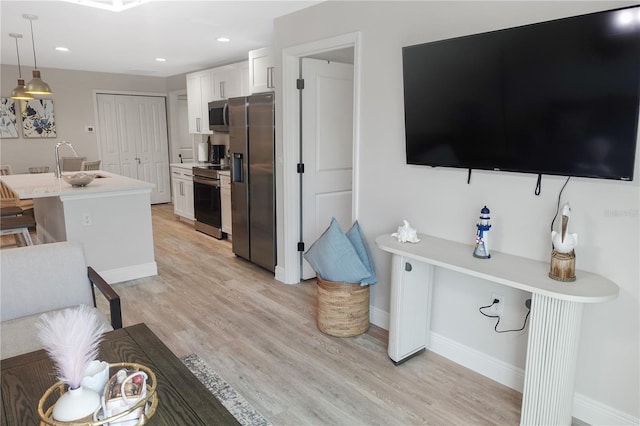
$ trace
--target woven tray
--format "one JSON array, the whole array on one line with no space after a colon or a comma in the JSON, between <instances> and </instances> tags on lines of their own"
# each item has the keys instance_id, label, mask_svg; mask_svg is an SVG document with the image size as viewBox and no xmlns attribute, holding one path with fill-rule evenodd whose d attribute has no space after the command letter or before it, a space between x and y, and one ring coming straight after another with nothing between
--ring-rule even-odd
<instances>
[{"instance_id":1,"label":"woven tray","mask_svg":"<svg viewBox=\"0 0 640 426\"><path fill-rule=\"evenodd\" d=\"M362 286L357 283L350 283L327 281L318 276L317 281L318 298L317 305L317 326L323 333L338 337L352 337L366 332L369 327L369 286Z\"/></svg>"},{"instance_id":2,"label":"woven tray","mask_svg":"<svg viewBox=\"0 0 640 426\"><path fill-rule=\"evenodd\" d=\"M122 362L109 364L110 372L122 368L133 369L143 371L147 374L147 395L126 411L102 420L96 421L84 419L68 422L54 420L52 416L54 401L67 391L67 387L61 382L57 382L48 389L41 398L38 405L38 413L41 419L40 426L95 426L106 425L119 419L139 408L143 408L142 413L135 426L140 426L146 424L155 413L158 403L158 396L156 392L157 382L155 374L147 367L143 365L135 363ZM52 401L53 397L53 403L47 407L47 403Z\"/></svg>"}]
</instances>

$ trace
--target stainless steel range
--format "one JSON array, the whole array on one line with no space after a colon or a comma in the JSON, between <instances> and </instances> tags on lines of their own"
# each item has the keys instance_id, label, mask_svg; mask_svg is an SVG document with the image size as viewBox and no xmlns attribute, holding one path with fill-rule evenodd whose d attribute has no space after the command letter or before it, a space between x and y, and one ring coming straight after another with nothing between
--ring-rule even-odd
<instances>
[{"instance_id":1,"label":"stainless steel range","mask_svg":"<svg viewBox=\"0 0 640 426\"><path fill-rule=\"evenodd\" d=\"M227 234L221 231L221 212L220 181L218 173L221 170L228 170L229 167L216 165L193 166L194 203L195 219L195 229L218 239L225 239Z\"/></svg>"}]
</instances>

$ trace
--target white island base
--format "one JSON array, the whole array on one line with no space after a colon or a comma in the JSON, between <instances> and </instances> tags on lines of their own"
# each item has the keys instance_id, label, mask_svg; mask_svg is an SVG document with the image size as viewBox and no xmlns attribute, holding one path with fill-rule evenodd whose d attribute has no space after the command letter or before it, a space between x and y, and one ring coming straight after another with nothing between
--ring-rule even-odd
<instances>
[{"instance_id":1,"label":"white island base","mask_svg":"<svg viewBox=\"0 0 640 426\"><path fill-rule=\"evenodd\" d=\"M598 275L576 270L576 282L560 282L548 278L549 264L493 251L491 259L479 259L472 256L473 246L420 234L418 244L400 243L388 234L376 238L377 247L392 254L391 297L388 355L396 363L402 362L429 347L431 292L435 267L445 268L532 293L530 328L527 349L521 417L521 425L570 425L572 420L572 408L583 304L605 302L616 298L620 289L616 284Z\"/></svg>"},{"instance_id":2,"label":"white island base","mask_svg":"<svg viewBox=\"0 0 640 426\"><path fill-rule=\"evenodd\" d=\"M34 213L37 225L36 231L38 243L49 243L63 241L77 241L83 244L88 265L93 267L110 284L144 277L157 275L157 265L155 261L154 254L150 199L152 184L101 171L98 174L105 177L95 179L87 187L72 187L60 179L56 179L52 174L12 175L2 176L2 180L21 198L32 198L34 202Z\"/></svg>"}]
</instances>

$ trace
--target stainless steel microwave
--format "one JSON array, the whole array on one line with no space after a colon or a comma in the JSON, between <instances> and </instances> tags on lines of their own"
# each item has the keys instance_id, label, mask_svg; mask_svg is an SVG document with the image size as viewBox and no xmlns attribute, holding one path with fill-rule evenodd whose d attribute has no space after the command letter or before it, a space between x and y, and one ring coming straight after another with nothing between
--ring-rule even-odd
<instances>
[{"instance_id":1,"label":"stainless steel microwave","mask_svg":"<svg viewBox=\"0 0 640 426\"><path fill-rule=\"evenodd\" d=\"M229 130L229 118L227 100L220 100L218 101L213 101L208 103L209 130L215 131L228 132Z\"/></svg>"}]
</instances>

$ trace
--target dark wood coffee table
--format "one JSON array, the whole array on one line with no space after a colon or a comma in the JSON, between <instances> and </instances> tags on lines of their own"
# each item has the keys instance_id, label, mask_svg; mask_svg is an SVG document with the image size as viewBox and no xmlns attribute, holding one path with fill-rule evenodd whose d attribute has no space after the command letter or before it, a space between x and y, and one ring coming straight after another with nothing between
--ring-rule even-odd
<instances>
[{"instance_id":1,"label":"dark wood coffee table","mask_svg":"<svg viewBox=\"0 0 640 426\"><path fill-rule=\"evenodd\" d=\"M142 364L150 368L156 375L158 383L157 388L159 403L155 413L148 423L152 425L238 425L238 422L170 350L161 342L144 323L106 333L104 340L101 344L99 359L112 363L119 362L133 362ZM56 382L52 363L44 349L1 361L1 394L2 402L1 425L38 425L40 421L37 411L37 406L40 398L48 388Z\"/></svg>"}]
</instances>

